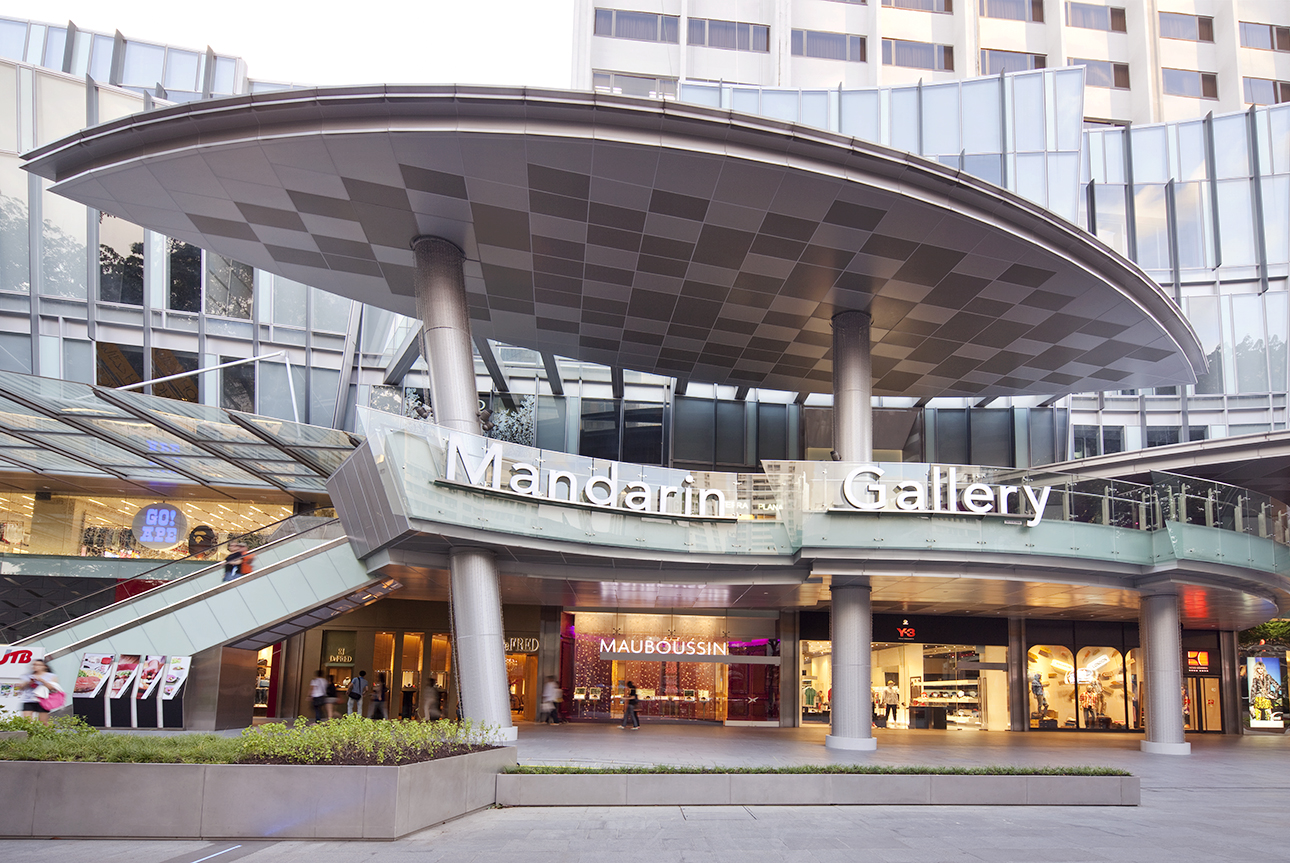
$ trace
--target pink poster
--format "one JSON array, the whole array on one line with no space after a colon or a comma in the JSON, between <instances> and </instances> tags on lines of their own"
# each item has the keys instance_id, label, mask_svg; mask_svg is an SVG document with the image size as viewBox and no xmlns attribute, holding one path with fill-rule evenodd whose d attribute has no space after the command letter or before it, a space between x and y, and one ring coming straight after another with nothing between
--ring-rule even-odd
<instances>
[{"instance_id":1,"label":"pink poster","mask_svg":"<svg viewBox=\"0 0 1290 863\"><path fill-rule=\"evenodd\" d=\"M138 674L136 678L135 689L136 698L141 699L149 698L161 680L166 666L166 657L161 655L148 655L143 657Z\"/></svg>"},{"instance_id":2,"label":"pink poster","mask_svg":"<svg viewBox=\"0 0 1290 863\"><path fill-rule=\"evenodd\" d=\"M116 699L123 697L138 673L141 657L137 655L122 655L117 662L113 672L109 689L109 698Z\"/></svg>"}]
</instances>

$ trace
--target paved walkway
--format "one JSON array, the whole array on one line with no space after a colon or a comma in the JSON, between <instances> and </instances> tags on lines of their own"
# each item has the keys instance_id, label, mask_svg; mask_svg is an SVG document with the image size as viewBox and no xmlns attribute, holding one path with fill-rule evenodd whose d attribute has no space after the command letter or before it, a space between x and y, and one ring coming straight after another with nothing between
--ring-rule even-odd
<instances>
[{"instance_id":1,"label":"paved walkway","mask_svg":"<svg viewBox=\"0 0 1290 863\"><path fill-rule=\"evenodd\" d=\"M634 861L693 863L857 863L958 863L1064 863L1068 861L1131 863L1290 861L1290 828L1286 828L1286 801L1290 786L1290 737L1192 737L1193 754L1187 757L1147 756L1138 751L1138 736L879 730L877 753L833 753L822 748L824 729L756 729L646 725L638 733L600 725L520 728L519 758L523 763L776 765L851 762L883 764L1091 764L1123 767L1143 777L1143 804L1137 808L909 807L565 807L487 810L394 842L265 843L145 841L0 840L0 854L10 860L59 862L92 858L98 863L209 863L302 861L331 863L423 861L427 863L606 863L620 857Z\"/></svg>"}]
</instances>

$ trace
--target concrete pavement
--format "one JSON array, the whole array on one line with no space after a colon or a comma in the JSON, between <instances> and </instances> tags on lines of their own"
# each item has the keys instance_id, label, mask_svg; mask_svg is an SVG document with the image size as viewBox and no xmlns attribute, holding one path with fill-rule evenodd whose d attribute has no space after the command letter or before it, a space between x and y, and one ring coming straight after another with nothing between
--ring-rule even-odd
<instances>
[{"instance_id":1,"label":"concrete pavement","mask_svg":"<svg viewBox=\"0 0 1290 863\"><path fill-rule=\"evenodd\" d=\"M356 860L470 863L599 863L616 858L694 863L758 863L764 861L897 861L901 863L1114 861L1121 862L1290 860L1290 829L1285 827L1285 800L1290 788L1290 738L1193 736L1191 757L1147 756L1137 750L1138 736L881 730L876 753L835 753L822 748L824 729L754 729L646 725L637 733L610 726L521 727L519 753L521 763L777 765L852 762L883 764L1086 764L1124 767L1143 778L1143 801L1138 808L906 807L563 807L486 810L394 842L257 843L138 841L2 840L0 850L8 860L43 861L90 858L102 863L210 863L295 861L351 863ZM128 794L111 805L128 805Z\"/></svg>"}]
</instances>

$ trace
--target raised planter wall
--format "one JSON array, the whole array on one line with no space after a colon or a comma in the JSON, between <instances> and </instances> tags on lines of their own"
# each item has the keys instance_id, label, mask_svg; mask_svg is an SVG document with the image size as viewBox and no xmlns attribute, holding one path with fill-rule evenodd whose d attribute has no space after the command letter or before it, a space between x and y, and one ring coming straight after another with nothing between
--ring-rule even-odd
<instances>
[{"instance_id":1,"label":"raised planter wall","mask_svg":"<svg viewBox=\"0 0 1290 863\"><path fill-rule=\"evenodd\" d=\"M497 803L504 806L787 805L1052 805L1136 806L1141 802L1139 777L856 774L501 774L497 780Z\"/></svg>"},{"instance_id":2,"label":"raised planter wall","mask_svg":"<svg viewBox=\"0 0 1290 863\"><path fill-rule=\"evenodd\" d=\"M397 767L141 764L45 762L0 762L0 837L81 837L241 839L393 839L495 804L497 774L516 763L516 748L505 747L484 752Z\"/></svg>"}]
</instances>

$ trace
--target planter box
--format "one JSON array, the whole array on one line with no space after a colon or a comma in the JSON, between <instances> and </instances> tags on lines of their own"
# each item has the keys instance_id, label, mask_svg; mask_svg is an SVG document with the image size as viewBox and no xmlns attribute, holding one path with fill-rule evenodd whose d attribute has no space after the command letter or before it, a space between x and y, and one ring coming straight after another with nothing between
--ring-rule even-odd
<instances>
[{"instance_id":1,"label":"planter box","mask_svg":"<svg viewBox=\"0 0 1290 863\"><path fill-rule=\"evenodd\" d=\"M494 804L498 772L517 763L514 746L398 767L139 764L51 762L0 762L0 837L85 837L239 839L393 839ZM129 789L129 805L118 805L123 789Z\"/></svg>"},{"instance_id":2,"label":"planter box","mask_svg":"<svg viewBox=\"0 0 1290 863\"><path fill-rule=\"evenodd\" d=\"M6 731L4 732L0 732L0 741L5 740L25 740L29 733L25 731Z\"/></svg>"},{"instance_id":3,"label":"planter box","mask_svg":"<svg viewBox=\"0 0 1290 863\"><path fill-rule=\"evenodd\" d=\"M497 803L504 806L747 805L1053 805L1137 806L1141 800L1139 777L862 774L502 774L497 777Z\"/></svg>"}]
</instances>

